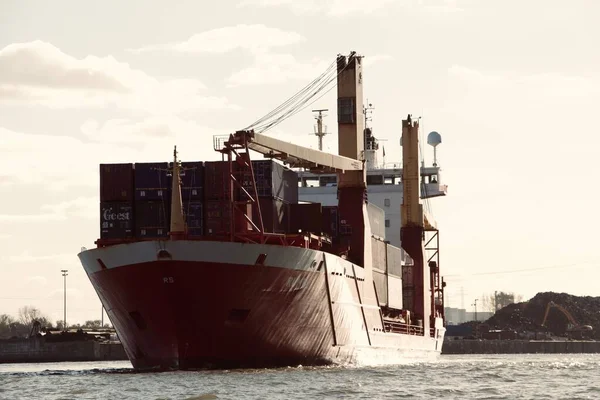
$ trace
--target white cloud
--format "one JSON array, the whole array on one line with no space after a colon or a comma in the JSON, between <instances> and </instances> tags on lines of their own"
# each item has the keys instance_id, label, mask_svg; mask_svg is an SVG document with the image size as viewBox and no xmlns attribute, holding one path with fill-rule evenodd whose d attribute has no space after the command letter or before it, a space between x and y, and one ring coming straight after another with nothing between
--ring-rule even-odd
<instances>
[{"instance_id":1,"label":"white cloud","mask_svg":"<svg viewBox=\"0 0 600 400\"><path fill-rule=\"evenodd\" d=\"M19 255L3 257L3 259L12 263L35 263L41 261L50 261L57 262L70 261L72 262L74 258L74 254L62 254L40 255L33 255L26 250Z\"/></svg>"},{"instance_id":2,"label":"white cloud","mask_svg":"<svg viewBox=\"0 0 600 400\"><path fill-rule=\"evenodd\" d=\"M418 0L417 4L424 11L438 13L451 13L460 11L464 10L458 5L459 0Z\"/></svg>"},{"instance_id":3,"label":"white cloud","mask_svg":"<svg viewBox=\"0 0 600 400\"><path fill-rule=\"evenodd\" d=\"M386 5L394 2L394 0L372 0L368 1L358 0L306 0L302 1L288 0L242 0L237 7L253 6L266 7L283 6L290 7L295 12L302 14L316 14L325 13L332 16L340 16L356 12L365 13L369 13L382 8Z\"/></svg>"},{"instance_id":4,"label":"white cloud","mask_svg":"<svg viewBox=\"0 0 600 400\"><path fill-rule=\"evenodd\" d=\"M305 41L304 37L297 33L273 28L261 24L251 25L242 24L234 26L219 28L203 32L192 36L188 39L182 42L166 44L159 44L146 46L136 49L129 49L130 52L137 53L159 51L172 51L188 53L204 52L209 53L224 53L239 49L254 51L263 51L275 47L285 46Z\"/></svg>"},{"instance_id":5,"label":"white cloud","mask_svg":"<svg viewBox=\"0 0 600 400\"><path fill-rule=\"evenodd\" d=\"M67 287L67 297L70 301L74 299L76 300L80 300L84 298L84 294L81 290ZM48 296L48 300L59 300L63 298L64 294L64 289L57 289L50 292ZM70 319L70 313L67 316L67 321L69 325L71 324Z\"/></svg>"},{"instance_id":6,"label":"white cloud","mask_svg":"<svg viewBox=\"0 0 600 400\"><path fill-rule=\"evenodd\" d=\"M85 197L78 197L78 198L60 203L43 205L40 209L40 212L36 214L27 214L23 215L11 214L0 214L0 221L7 222L17 222L21 223L30 222L65 221L74 218L88 218L90 219L97 218L98 209L97 208L97 198Z\"/></svg>"},{"instance_id":7,"label":"white cloud","mask_svg":"<svg viewBox=\"0 0 600 400\"><path fill-rule=\"evenodd\" d=\"M175 116L158 116L139 121L126 119L109 120L103 123L91 119L82 125L82 138L62 136L19 133L0 127L0 170L4 171L0 181L12 185L20 184L39 185L41 190L62 191L74 185L98 188L99 183L98 170L100 163L135 162L170 160L173 146L177 145L181 160L217 159L217 153L212 149L213 135L230 133L201 126L192 121L187 121ZM55 220L63 219L63 215L55 210L46 208L41 215L12 217L4 215L0 218L6 220L34 220L38 219ZM70 210L77 206L77 200L73 200ZM20 166L18 170L14 168L15 164Z\"/></svg>"},{"instance_id":8,"label":"white cloud","mask_svg":"<svg viewBox=\"0 0 600 400\"><path fill-rule=\"evenodd\" d=\"M197 79L175 79L159 80L109 56L103 58L90 55L82 59L78 59L65 53L50 43L39 41L11 44L0 50L0 102L13 104L40 105L57 108L103 107L113 105L126 109L139 110L154 113L176 113L188 110L205 109L238 108L221 97L213 97L201 95L206 86Z\"/></svg>"},{"instance_id":9,"label":"white cloud","mask_svg":"<svg viewBox=\"0 0 600 400\"><path fill-rule=\"evenodd\" d=\"M277 54L271 53L271 49L291 45L307 41L304 37L298 33L265 26L261 24L249 25L241 24L234 26L224 27L196 34L184 41L175 43L151 45L128 51L136 53L159 51L171 51L185 53L225 53L240 49L248 51L253 54L253 64L231 75L226 81L229 87L282 83L290 79L313 79L315 75L321 73L328 63L315 59L305 62L298 62L292 54Z\"/></svg>"},{"instance_id":10,"label":"white cloud","mask_svg":"<svg viewBox=\"0 0 600 400\"><path fill-rule=\"evenodd\" d=\"M300 14L325 14L329 16L341 17L350 14L373 14L377 12L384 12L388 13L390 8L402 7L406 9L415 9L420 11L433 12L450 12L459 11L458 0L372 0L368 1L360 0L305 0L301 1L295 0L242 0L237 7L246 7L250 6L259 7L288 7L294 12Z\"/></svg>"},{"instance_id":11,"label":"white cloud","mask_svg":"<svg viewBox=\"0 0 600 400\"><path fill-rule=\"evenodd\" d=\"M131 90L131 85L127 80L147 82L149 78L141 72L130 69L127 64L119 63L112 57L101 58L90 56L80 60L66 54L56 47L48 43L37 40L29 43L17 43L11 44L0 50L0 84L10 86L40 87L58 89L84 89L123 93Z\"/></svg>"},{"instance_id":12,"label":"white cloud","mask_svg":"<svg viewBox=\"0 0 600 400\"><path fill-rule=\"evenodd\" d=\"M309 61L300 61L290 54L283 54L264 53L260 54L255 54L254 63L250 66L239 71L231 75L227 80L227 86L234 87L248 85L256 85L279 84L291 80L299 80L310 82L325 71L332 61L315 58ZM378 54L364 57L364 63L365 67L370 67L375 64L384 61L392 59L392 56L385 54ZM330 85L336 85L335 74L330 76L333 80Z\"/></svg>"},{"instance_id":13,"label":"white cloud","mask_svg":"<svg viewBox=\"0 0 600 400\"><path fill-rule=\"evenodd\" d=\"M378 54L370 56L365 56L364 59L363 64L365 67L369 67L382 61L386 61L394 58L390 55L386 54Z\"/></svg>"},{"instance_id":14,"label":"white cloud","mask_svg":"<svg viewBox=\"0 0 600 400\"><path fill-rule=\"evenodd\" d=\"M47 285L47 280L45 277L37 275L38 276L31 276L26 279L26 285L29 286L34 286L43 287Z\"/></svg>"},{"instance_id":15,"label":"white cloud","mask_svg":"<svg viewBox=\"0 0 600 400\"><path fill-rule=\"evenodd\" d=\"M292 54L263 54L255 58L254 64L231 75L227 80L228 86L232 87L246 85L254 85L275 84L282 83L291 79L296 79L310 81L322 73L330 63L322 60L314 59L308 62L298 62Z\"/></svg>"},{"instance_id":16,"label":"white cloud","mask_svg":"<svg viewBox=\"0 0 600 400\"><path fill-rule=\"evenodd\" d=\"M498 90L509 94L519 89L520 94L535 97L536 102L545 102L552 97L561 99L565 97L594 95L600 94L600 81L580 76L571 76L549 72L524 75L509 71L499 72L484 72L459 65L454 65L448 69L448 74L452 77L457 78L465 84L466 88L475 91Z\"/></svg>"},{"instance_id":17,"label":"white cloud","mask_svg":"<svg viewBox=\"0 0 600 400\"><path fill-rule=\"evenodd\" d=\"M77 198L55 204L49 204L42 206L41 210L52 215L59 215L68 218L72 217L94 219L98 217L97 197L78 197Z\"/></svg>"},{"instance_id":18,"label":"white cloud","mask_svg":"<svg viewBox=\"0 0 600 400\"><path fill-rule=\"evenodd\" d=\"M202 126L195 122L172 116L155 116L139 121L127 119L114 119L100 123L95 120L88 120L81 127L83 135L89 140L94 142L87 145L92 147L110 145L111 149L118 145L127 145L124 152L125 156L120 159L128 162L138 162L162 160L169 160L174 145L177 145L180 158L184 160L192 160L209 159L217 156L212 147L214 135L228 135L230 131L222 131ZM104 162L112 162L110 155L101 155L96 157L98 164Z\"/></svg>"}]
</instances>

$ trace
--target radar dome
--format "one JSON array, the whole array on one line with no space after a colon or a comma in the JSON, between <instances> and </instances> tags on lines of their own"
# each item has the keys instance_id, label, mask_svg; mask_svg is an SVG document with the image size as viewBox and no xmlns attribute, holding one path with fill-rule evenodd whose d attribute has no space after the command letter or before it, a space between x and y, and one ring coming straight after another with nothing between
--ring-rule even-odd
<instances>
[{"instance_id":1,"label":"radar dome","mask_svg":"<svg viewBox=\"0 0 600 400\"><path fill-rule=\"evenodd\" d=\"M427 143L432 146L435 147L441 143L442 142L441 137L441 136L437 131L433 131L429 133L427 139Z\"/></svg>"}]
</instances>

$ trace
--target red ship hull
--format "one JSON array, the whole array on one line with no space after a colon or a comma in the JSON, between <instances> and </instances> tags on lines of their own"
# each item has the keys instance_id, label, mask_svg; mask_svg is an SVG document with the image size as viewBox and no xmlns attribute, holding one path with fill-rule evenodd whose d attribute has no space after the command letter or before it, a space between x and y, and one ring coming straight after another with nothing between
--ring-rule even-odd
<instances>
[{"instance_id":1,"label":"red ship hull","mask_svg":"<svg viewBox=\"0 0 600 400\"><path fill-rule=\"evenodd\" d=\"M158 241L136 243L89 250L79 254L82 262L116 330L135 369L172 369L266 367L360 362L361 355L373 358L394 353L392 363L405 356L440 354L443 337L443 327L432 337L384 332L378 305L367 303L369 286L362 287L364 278L347 270L347 262L336 257L339 265L326 265L324 253L308 249L220 242ZM262 254L268 254L263 264L242 261L246 259L255 261ZM157 259L160 251L167 252L170 259Z\"/></svg>"},{"instance_id":2,"label":"red ship hull","mask_svg":"<svg viewBox=\"0 0 600 400\"><path fill-rule=\"evenodd\" d=\"M105 304L119 304L109 312L135 367L193 368L214 366L221 367L251 367L325 363L332 340L324 282L314 273L267 267L253 269L243 266L193 262L158 261L98 272L91 277L94 286L98 288ZM301 275L308 277L306 290L295 290L287 283ZM314 299L321 299L315 305Z\"/></svg>"}]
</instances>

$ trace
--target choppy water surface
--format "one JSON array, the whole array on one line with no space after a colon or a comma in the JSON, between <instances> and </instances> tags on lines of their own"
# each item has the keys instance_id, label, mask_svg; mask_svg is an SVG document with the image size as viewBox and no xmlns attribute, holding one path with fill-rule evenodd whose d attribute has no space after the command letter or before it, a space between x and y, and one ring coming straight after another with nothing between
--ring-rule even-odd
<instances>
[{"instance_id":1,"label":"choppy water surface","mask_svg":"<svg viewBox=\"0 0 600 400\"><path fill-rule=\"evenodd\" d=\"M0 364L0 399L243 399L434 399L600 399L600 355L548 355L441 356L438 361L433 362L371 368L331 367L308 368L302 367L268 370L172 372L152 373L134 373L129 362L26 364Z\"/></svg>"}]
</instances>

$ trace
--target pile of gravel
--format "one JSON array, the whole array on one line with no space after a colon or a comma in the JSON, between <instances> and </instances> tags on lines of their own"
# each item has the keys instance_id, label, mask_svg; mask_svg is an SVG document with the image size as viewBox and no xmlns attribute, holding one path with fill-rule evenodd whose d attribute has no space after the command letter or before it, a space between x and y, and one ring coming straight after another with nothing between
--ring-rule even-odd
<instances>
[{"instance_id":1,"label":"pile of gravel","mask_svg":"<svg viewBox=\"0 0 600 400\"><path fill-rule=\"evenodd\" d=\"M543 292L538 294L528 301L509 305L496 312L494 316L484 322L492 329L511 329L520 332L532 332L539 331L561 336L565 334L570 320L556 307L551 307L544 327L541 326L548 303L552 301L566 309L579 325L591 325L594 329L589 335L600 340L600 297L587 296L583 297L575 296L564 293Z\"/></svg>"}]
</instances>

